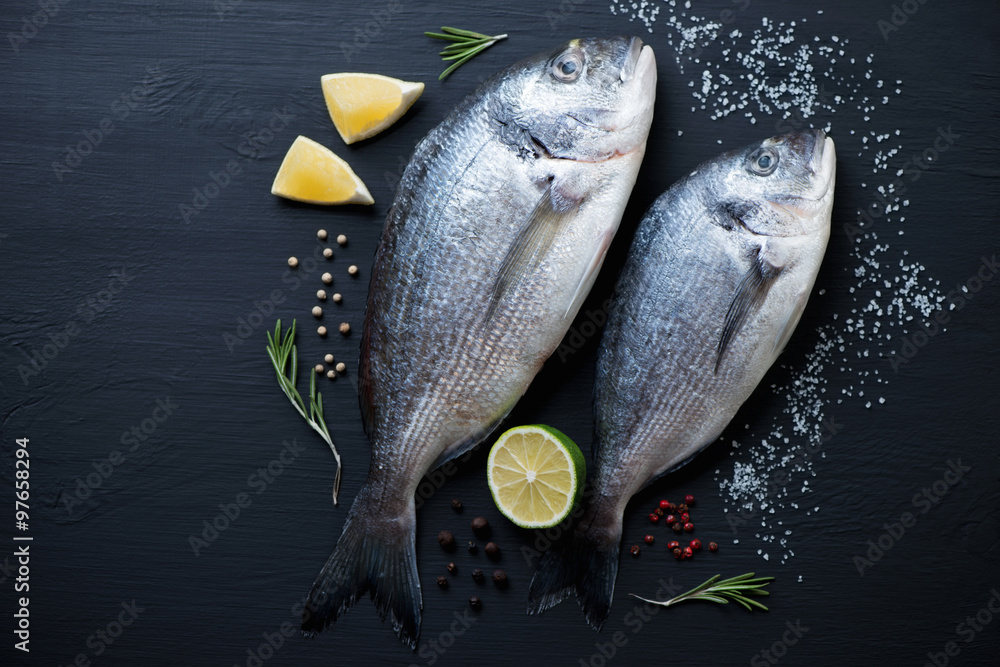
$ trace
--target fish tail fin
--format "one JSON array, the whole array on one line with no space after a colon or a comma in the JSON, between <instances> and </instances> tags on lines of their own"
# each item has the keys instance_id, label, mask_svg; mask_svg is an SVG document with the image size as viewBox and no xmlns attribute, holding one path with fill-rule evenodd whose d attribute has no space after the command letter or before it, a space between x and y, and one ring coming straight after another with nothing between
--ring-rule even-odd
<instances>
[{"instance_id":1,"label":"fish tail fin","mask_svg":"<svg viewBox=\"0 0 1000 667\"><path fill-rule=\"evenodd\" d=\"M387 511L386 507L371 501L374 495L367 488L358 495L338 543L315 581L309 594L303 615L302 630L306 636L314 636L339 619L367 590L383 621L389 616L399 639L415 650L420 628L422 601L415 556L415 510L412 498L396 511Z\"/></svg>"},{"instance_id":2,"label":"fish tail fin","mask_svg":"<svg viewBox=\"0 0 1000 667\"><path fill-rule=\"evenodd\" d=\"M592 528L584 532L572 532L567 538L557 543L541 557L529 587L528 602L528 614L539 613L557 604L574 593L589 624L598 631L609 616L617 573L621 534L620 521L614 528Z\"/></svg>"}]
</instances>

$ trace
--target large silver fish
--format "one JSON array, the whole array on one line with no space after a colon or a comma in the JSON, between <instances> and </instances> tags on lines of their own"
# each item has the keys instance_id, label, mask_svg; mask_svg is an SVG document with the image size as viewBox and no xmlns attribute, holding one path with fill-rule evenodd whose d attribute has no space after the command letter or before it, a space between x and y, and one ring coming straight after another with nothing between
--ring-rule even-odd
<instances>
[{"instance_id":1,"label":"large silver fish","mask_svg":"<svg viewBox=\"0 0 1000 667\"><path fill-rule=\"evenodd\" d=\"M622 216L640 166L651 121L656 79L654 55L638 38L578 39L507 68L486 81L418 145L400 183L378 248L369 291L359 376L360 402L372 453L368 478L353 505L336 548L313 585L302 626L307 633L323 630L368 590L383 619L389 614L399 638L416 647L422 603L414 550L416 485L427 472L481 442L514 406L550 354L556 349L591 287Z\"/></svg>"},{"instance_id":2,"label":"large silver fish","mask_svg":"<svg viewBox=\"0 0 1000 667\"><path fill-rule=\"evenodd\" d=\"M593 492L583 515L565 540L541 557L529 589L529 613L539 612L575 593L589 623L599 629L610 611L619 555L623 512L631 496L662 474L679 467L719 436L783 349L803 313L829 239L836 161L833 141L820 130L775 137L723 155L698 167L657 199L643 218L617 285L599 352L596 381Z\"/></svg>"}]
</instances>

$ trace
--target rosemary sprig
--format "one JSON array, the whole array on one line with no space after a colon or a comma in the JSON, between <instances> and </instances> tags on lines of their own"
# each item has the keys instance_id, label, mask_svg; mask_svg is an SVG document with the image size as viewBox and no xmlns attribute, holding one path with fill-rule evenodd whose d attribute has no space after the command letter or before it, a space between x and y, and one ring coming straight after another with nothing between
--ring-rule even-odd
<instances>
[{"instance_id":1,"label":"rosemary sprig","mask_svg":"<svg viewBox=\"0 0 1000 667\"><path fill-rule=\"evenodd\" d=\"M335 458L337 467L333 490L333 501L336 506L341 479L341 458L333 442L323 416L322 396L316 390L315 373L310 373L310 386L308 410L302 397L295 386L298 366L297 351L294 341L296 330L296 321L283 335L280 318L276 323L274 334L267 332L269 342L267 351L276 372L280 387L296 409L313 429L327 442Z\"/></svg>"},{"instance_id":2,"label":"rosemary sprig","mask_svg":"<svg viewBox=\"0 0 1000 667\"><path fill-rule=\"evenodd\" d=\"M475 32L449 27L441 27L442 33L425 32L426 36L453 42L439 53L444 61L455 61L441 73L438 80L443 80L457 68L498 41L507 38L507 34L490 36Z\"/></svg>"},{"instance_id":3,"label":"rosemary sprig","mask_svg":"<svg viewBox=\"0 0 1000 667\"><path fill-rule=\"evenodd\" d=\"M751 612L756 608L768 611L766 606L748 596L768 596L769 592L761 589L772 581L775 577L766 577L754 578L754 572L724 580L717 581L721 575L715 575L700 585L689 591L664 602L643 598L634 594L630 595L651 604L667 607L684 601L697 599L710 601L727 605L730 599L738 603Z\"/></svg>"}]
</instances>

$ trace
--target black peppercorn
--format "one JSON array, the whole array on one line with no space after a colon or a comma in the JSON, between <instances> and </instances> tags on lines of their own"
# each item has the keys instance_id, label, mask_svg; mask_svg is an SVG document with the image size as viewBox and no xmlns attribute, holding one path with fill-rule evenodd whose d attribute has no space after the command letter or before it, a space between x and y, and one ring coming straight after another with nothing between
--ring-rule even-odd
<instances>
[{"instance_id":1,"label":"black peppercorn","mask_svg":"<svg viewBox=\"0 0 1000 667\"><path fill-rule=\"evenodd\" d=\"M469 603L471 608L475 610L479 610L482 605L481 600L476 596L474 595L469 598Z\"/></svg>"},{"instance_id":2,"label":"black peppercorn","mask_svg":"<svg viewBox=\"0 0 1000 667\"><path fill-rule=\"evenodd\" d=\"M457 572L457 567L455 563L453 562L449 562L446 567L446 568L448 572L453 574Z\"/></svg>"},{"instance_id":3,"label":"black peppercorn","mask_svg":"<svg viewBox=\"0 0 1000 667\"><path fill-rule=\"evenodd\" d=\"M474 554L478 553L478 548L474 541L469 541L468 544L468 550L470 554Z\"/></svg>"},{"instance_id":4,"label":"black peppercorn","mask_svg":"<svg viewBox=\"0 0 1000 667\"><path fill-rule=\"evenodd\" d=\"M683 528L682 524L678 523L674 523L671 527L675 533L681 533L683 529Z\"/></svg>"},{"instance_id":5,"label":"black peppercorn","mask_svg":"<svg viewBox=\"0 0 1000 667\"><path fill-rule=\"evenodd\" d=\"M446 577L442 575L439 575L436 580L437 584L442 588L448 588L448 581Z\"/></svg>"},{"instance_id":6,"label":"black peppercorn","mask_svg":"<svg viewBox=\"0 0 1000 667\"><path fill-rule=\"evenodd\" d=\"M478 583L482 583L484 579L484 575L481 569L475 568L471 574L473 579Z\"/></svg>"},{"instance_id":7,"label":"black peppercorn","mask_svg":"<svg viewBox=\"0 0 1000 667\"><path fill-rule=\"evenodd\" d=\"M484 517L480 516L474 519L471 523L471 528L476 535L480 537L488 537L490 530L488 521Z\"/></svg>"},{"instance_id":8,"label":"black peppercorn","mask_svg":"<svg viewBox=\"0 0 1000 667\"><path fill-rule=\"evenodd\" d=\"M500 550L497 544L491 541L487 543L484 550L487 556L492 560L498 560L500 556Z\"/></svg>"},{"instance_id":9,"label":"black peppercorn","mask_svg":"<svg viewBox=\"0 0 1000 667\"><path fill-rule=\"evenodd\" d=\"M463 508L461 501L457 499L453 499L451 502L451 507L457 512L462 512Z\"/></svg>"},{"instance_id":10,"label":"black peppercorn","mask_svg":"<svg viewBox=\"0 0 1000 667\"><path fill-rule=\"evenodd\" d=\"M508 584L508 579L506 574L503 569L498 569L493 572L492 577L494 583L497 587L502 588L506 588Z\"/></svg>"},{"instance_id":11,"label":"black peppercorn","mask_svg":"<svg viewBox=\"0 0 1000 667\"><path fill-rule=\"evenodd\" d=\"M447 550L453 549L455 545L455 542L453 534L450 531L444 530L439 532L438 539L440 546Z\"/></svg>"}]
</instances>

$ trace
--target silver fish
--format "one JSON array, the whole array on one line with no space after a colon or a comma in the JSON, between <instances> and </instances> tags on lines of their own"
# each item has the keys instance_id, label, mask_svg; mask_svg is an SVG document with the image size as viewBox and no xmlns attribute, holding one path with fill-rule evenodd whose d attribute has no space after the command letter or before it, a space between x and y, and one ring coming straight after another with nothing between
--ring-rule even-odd
<instances>
[{"instance_id":1,"label":"silver fish","mask_svg":"<svg viewBox=\"0 0 1000 667\"><path fill-rule=\"evenodd\" d=\"M783 349L803 313L829 239L835 177L834 141L819 130L774 137L723 155L698 167L657 199L642 220L615 291L598 357L595 392L595 469L588 506L565 540L541 557L529 589L529 613L538 613L575 593L589 623L599 629L609 614L617 570L623 514L630 497L653 480L681 466L719 436Z\"/></svg>"},{"instance_id":2,"label":"silver fish","mask_svg":"<svg viewBox=\"0 0 1000 667\"><path fill-rule=\"evenodd\" d=\"M554 50L522 61L489 78L419 144L404 173L377 251L368 298L359 375L360 401L372 455L367 481L355 500L336 548L311 589L302 627L308 635L323 630L368 590L383 620L389 615L399 638L415 648L419 632L422 602L415 557L415 490L423 475L481 442L510 411L561 340L590 289L621 218L645 150L655 94L656 72L652 50L637 38L575 39Z\"/></svg>"}]
</instances>

